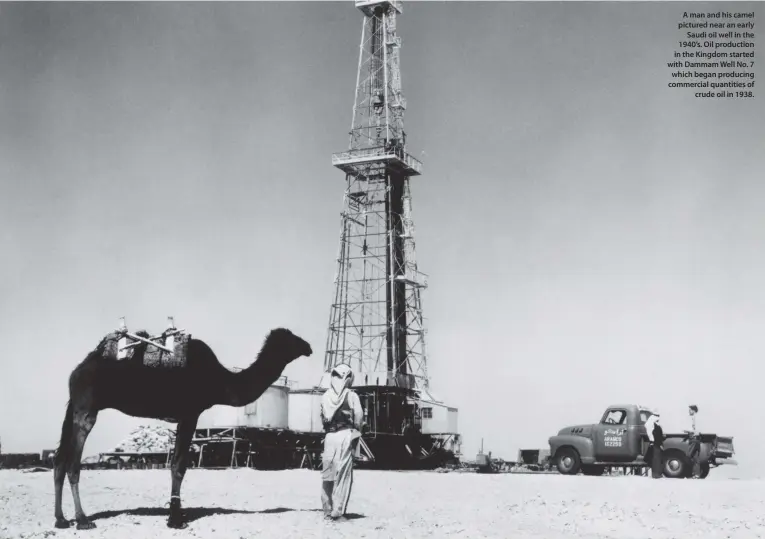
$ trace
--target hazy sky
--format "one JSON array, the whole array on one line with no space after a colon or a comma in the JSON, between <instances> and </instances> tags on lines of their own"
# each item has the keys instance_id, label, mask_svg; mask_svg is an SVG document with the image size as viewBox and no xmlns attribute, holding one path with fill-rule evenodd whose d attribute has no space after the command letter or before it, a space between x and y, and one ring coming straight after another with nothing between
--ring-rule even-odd
<instances>
[{"instance_id":1,"label":"hazy sky","mask_svg":"<svg viewBox=\"0 0 765 539\"><path fill-rule=\"evenodd\" d=\"M420 269L431 276L424 300L433 391L458 410L465 454L471 458L482 441L495 455L514 458L519 447L546 447L548 437L567 424L598 421L604 407L613 402L637 402L660 408L669 430L686 428L686 405L698 403L702 429L735 436L742 474L761 473L757 459L765 440L761 392L765 349L765 110L761 87L755 100L698 100L688 91L666 88L679 19L689 3L407 3L399 21L408 141L414 156L424 151L424 175L411 181ZM69 372L124 315L130 327L161 331L167 316L209 343L227 366L249 365L269 329L283 324L311 342L318 353L289 367L287 374L308 386L320 380L335 267L344 176L330 165L330 153L346 149L362 16L350 3L0 3L0 434L5 452L55 448L63 419ZM102 411L85 454L110 449L142 420ZM692 3L695 9L755 10L764 22L762 3Z\"/></svg>"}]
</instances>

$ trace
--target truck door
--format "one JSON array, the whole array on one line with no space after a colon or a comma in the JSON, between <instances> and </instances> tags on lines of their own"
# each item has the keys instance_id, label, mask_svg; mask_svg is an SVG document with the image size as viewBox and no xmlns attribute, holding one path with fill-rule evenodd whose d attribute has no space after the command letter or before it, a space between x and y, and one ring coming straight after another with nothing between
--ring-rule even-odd
<instances>
[{"instance_id":1,"label":"truck door","mask_svg":"<svg viewBox=\"0 0 765 539\"><path fill-rule=\"evenodd\" d=\"M595 451L597 460L609 462L629 462L635 459L639 450L640 433L638 425L629 425L627 410L622 408L610 408L605 413L600 423L596 426L595 439Z\"/></svg>"}]
</instances>

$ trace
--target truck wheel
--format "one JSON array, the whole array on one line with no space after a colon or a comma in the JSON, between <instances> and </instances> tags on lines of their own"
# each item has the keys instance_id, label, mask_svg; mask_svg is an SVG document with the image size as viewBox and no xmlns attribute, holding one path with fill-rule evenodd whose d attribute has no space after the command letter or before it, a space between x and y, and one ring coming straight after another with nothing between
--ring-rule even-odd
<instances>
[{"instance_id":1,"label":"truck wheel","mask_svg":"<svg viewBox=\"0 0 765 539\"><path fill-rule=\"evenodd\" d=\"M686 477L689 466L686 456L682 453L677 451L671 451L663 455L663 475L668 478L682 478Z\"/></svg>"},{"instance_id":2,"label":"truck wheel","mask_svg":"<svg viewBox=\"0 0 765 539\"><path fill-rule=\"evenodd\" d=\"M700 466L700 473L699 477L700 479L704 479L709 475L710 469L710 464L708 463L701 463Z\"/></svg>"},{"instance_id":3,"label":"truck wheel","mask_svg":"<svg viewBox=\"0 0 765 539\"><path fill-rule=\"evenodd\" d=\"M575 475L578 473L581 466L581 461L578 452L572 448L567 447L559 450L556 460L556 463L559 473L566 475Z\"/></svg>"},{"instance_id":4,"label":"truck wheel","mask_svg":"<svg viewBox=\"0 0 765 539\"><path fill-rule=\"evenodd\" d=\"M589 476L602 476L605 472L605 467L596 465L582 465L581 469L583 474Z\"/></svg>"}]
</instances>

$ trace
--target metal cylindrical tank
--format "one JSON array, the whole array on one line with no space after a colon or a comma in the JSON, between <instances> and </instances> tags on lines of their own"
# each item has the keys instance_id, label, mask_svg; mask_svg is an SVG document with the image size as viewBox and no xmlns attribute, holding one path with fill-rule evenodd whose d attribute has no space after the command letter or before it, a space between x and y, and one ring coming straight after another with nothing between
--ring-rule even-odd
<instances>
[{"instance_id":1,"label":"metal cylindrical tank","mask_svg":"<svg viewBox=\"0 0 765 539\"><path fill-rule=\"evenodd\" d=\"M302 390L294 390L289 393L289 406L288 411L289 425L289 429L296 432L323 432L323 426L321 420L321 401L324 391L319 389L306 389Z\"/></svg>"},{"instance_id":2,"label":"metal cylindrical tank","mask_svg":"<svg viewBox=\"0 0 765 539\"><path fill-rule=\"evenodd\" d=\"M201 429L216 428L227 428L244 426L243 408L221 405L216 405L202 413L197 424L197 428Z\"/></svg>"},{"instance_id":3,"label":"metal cylindrical tank","mask_svg":"<svg viewBox=\"0 0 765 539\"><path fill-rule=\"evenodd\" d=\"M287 429L288 423L289 387L285 384L274 384L267 389L256 401L242 407L235 407L224 405L217 405L207 410L200 416L197 427L201 429L214 428L246 427L255 428L272 428Z\"/></svg>"},{"instance_id":4,"label":"metal cylindrical tank","mask_svg":"<svg viewBox=\"0 0 765 539\"><path fill-rule=\"evenodd\" d=\"M288 386L274 385L268 388L259 399L252 403L245 406L244 413L247 426L259 428L275 428L288 429L289 390Z\"/></svg>"}]
</instances>

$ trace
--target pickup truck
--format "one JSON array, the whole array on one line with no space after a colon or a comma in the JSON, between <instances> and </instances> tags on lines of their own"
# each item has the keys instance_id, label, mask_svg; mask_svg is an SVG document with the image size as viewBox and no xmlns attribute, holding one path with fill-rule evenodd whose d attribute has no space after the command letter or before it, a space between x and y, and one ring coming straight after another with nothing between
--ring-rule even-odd
<instances>
[{"instance_id":1,"label":"pickup truck","mask_svg":"<svg viewBox=\"0 0 765 539\"><path fill-rule=\"evenodd\" d=\"M645 422L652 413L649 409L636 405L614 405L607 408L599 423L572 426L561 429L558 434L549 438L550 458L561 474L574 475L580 471L586 475L602 475L607 467L648 467L651 462L651 450L646 433ZM669 478L681 478L692 477L693 465L689 457L690 443L690 432L679 434L665 434L663 458L663 475ZM706 478L711 468L729 462L734 455L733 438L704 433L699 435L701 445L699 457L699 477Z\"/></svg>"}]
</instances>

